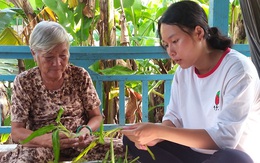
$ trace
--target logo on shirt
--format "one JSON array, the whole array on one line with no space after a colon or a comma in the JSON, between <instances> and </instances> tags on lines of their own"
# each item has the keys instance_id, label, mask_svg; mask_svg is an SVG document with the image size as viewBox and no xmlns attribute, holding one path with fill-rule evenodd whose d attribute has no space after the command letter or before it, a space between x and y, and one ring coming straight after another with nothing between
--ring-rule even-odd
<instances>
[{"instance_id":1,"label":"logo on shirt","mask_svg":"<svg viewBox=\"0 0 260 163\"><path fill-rule=\"evenodd\" d=\"M220 96L220 92L219 90L216 94L215 99L215 103L214 107L213 107L215 111L218 111L219 109L219 104Z\"/></svg>"}]
</instances>

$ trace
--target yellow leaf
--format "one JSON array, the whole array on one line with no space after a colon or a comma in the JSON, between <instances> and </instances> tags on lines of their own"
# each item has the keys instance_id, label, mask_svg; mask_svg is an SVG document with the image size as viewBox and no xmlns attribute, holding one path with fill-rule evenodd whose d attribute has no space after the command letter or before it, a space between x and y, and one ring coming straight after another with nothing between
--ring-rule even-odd
<instances>
[{"instance_id":1,"label":"yellow leaf","mask_svg":"<svg viewBox=\"0 0 260 163\"><path fill-rule=\"evenodd\" d=\"M44 10L44 11L48 13L49 17L54 21L56 21L56 18L53 12L49 7L45 7Z\"/></svg>"},{"instance_id":2,"label":"yellow leaf","mask_svg":"<svg viewBox=\"0 0 260 163\"><path fill-rule=\"evenodd\" d=\"M73 8L77 6L78 4L78 0L68 0L68 2L69 8Z\"/></svg>"},{"instance_id":3,"label":"yellow leaf","mask_svg":"<svg viewBox=\"0 0 260 163\"><path fill-rule=\"evenodd\" d=\"M20 37L16 31L11 28L6 28L6 30L5 28L1 34L0 32L0 45L23 45L23 43Z\"/></svg>"}]
</instances>

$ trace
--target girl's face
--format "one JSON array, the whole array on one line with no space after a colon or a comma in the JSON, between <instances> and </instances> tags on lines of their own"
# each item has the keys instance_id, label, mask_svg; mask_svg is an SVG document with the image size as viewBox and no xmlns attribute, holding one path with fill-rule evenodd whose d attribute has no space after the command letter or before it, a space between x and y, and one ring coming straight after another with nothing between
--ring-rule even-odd
<instances>
[{"instance_id":1,"label":"girl's face","mask_svg":"<svg viewBox=\"0 0 260 163\"><path fill-rule=\"evenodd\" d=\"M171 59L175 61L175 63L179 64L183 69L188 68L192 66L195 66L201 54L201 51L203 47L202 41L203 39L204 32L200 31L203 30L201 27L197 26L194 31L190 34L185 32L179 27L175 25L168 25L163 23L162 22L160 32L161 30L162 44L166 50Z\"/></svg>"},{"instance_id":2,"label":"girl's face","mask_svg":"<svg viewBox=\"0 0 260 163\"><path fill-rule=\"evenodd\" d=\"M34 54L34 57L38 65L43 79L49 81L49 80L53 81L61 79L64 72L68 64L69 56L69 47L67 43L61 43L54 47L53 49L46 53L42 52L36 52L38 53Z\"/></svg>"}]
</instances>

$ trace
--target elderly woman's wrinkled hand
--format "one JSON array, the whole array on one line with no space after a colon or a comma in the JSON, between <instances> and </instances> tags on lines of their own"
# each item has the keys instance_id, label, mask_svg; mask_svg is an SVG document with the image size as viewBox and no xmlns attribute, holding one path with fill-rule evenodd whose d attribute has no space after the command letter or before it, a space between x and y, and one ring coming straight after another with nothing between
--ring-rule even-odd
<instances>
[{"instance_id":1,"label":"elderly woman's wrinkled hand","mask_svg":"<svg viewBox=\"0 0 260 163\"><path fill-rule=\"evenodd\" d=\"M94 137L88 134L83 134L78 137L72 137L72 138L65 136L67 135L61 134L60 135L60 147L61 149L72 148L78 148L82 149L87 147L94 139Z\"/></svg>"},{"instance_id":2,"label":"elderly woman's wrinkled hand","mask_svg":"<svg viewBox=\"0 0 260 163\"><path fill-rule=\"evenodd\" d=\"M95 138L95 137L89 134L84 134L78 137L78 142L74 145L78 148L86 148Z\"/></svg>"}]
</instances>

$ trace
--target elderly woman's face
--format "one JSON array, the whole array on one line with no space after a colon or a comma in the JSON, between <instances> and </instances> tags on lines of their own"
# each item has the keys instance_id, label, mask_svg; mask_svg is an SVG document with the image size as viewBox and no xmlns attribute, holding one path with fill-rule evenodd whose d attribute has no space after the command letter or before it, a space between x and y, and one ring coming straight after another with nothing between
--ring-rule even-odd
<instances>
[{"instance_id":1,"label":"elderly woman's face","mask_svg":"<svg viewBox=\"0 0 260 163\"><path fill-rule=\"evenodd\" d=\"M37 58L36 61L38 65L41 72L41 76L46 80L54 80L52 81L59 80L61 77L62 79L63 72L65 71L67 64L68 66L69 54L69 47L67 43L61 43L56 46L50 51L46 53L41 52L37 54L36 55Z\"/></svg>"}]
</instances>

